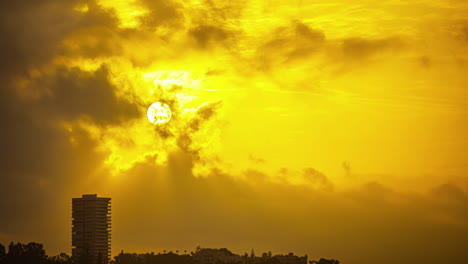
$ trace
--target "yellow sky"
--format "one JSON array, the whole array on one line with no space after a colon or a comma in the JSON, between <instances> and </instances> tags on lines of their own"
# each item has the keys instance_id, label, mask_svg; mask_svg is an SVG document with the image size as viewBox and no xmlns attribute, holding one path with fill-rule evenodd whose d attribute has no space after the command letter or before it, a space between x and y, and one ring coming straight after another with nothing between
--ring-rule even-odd
<instances>
[{"instance_id":1,"label":"yellow sky","mask_svg":"<svg viewBox=\"0 0 468 264\"><path fill-rule=\"evenodd\" d=\"M216 119L194 138L193 147L202 146L201 159L219 158L221 168L235 174L254 166L260 166L271 174L282 167L300 169L312 166L338 182L343 180L343 162L349 163L354 173L362 175L375 174L406 177L440 177L459 176L467 172L465 155L466 109L466 44L462 23L468 7L463 1L341 1L242 1L234 3L214 1L175 2L180 20L154 28L154 32L130 38L118 35L115 39L122 47L118 54L109 58L72 61L73 66L95 69L104 62L109 67L120 96L131 97L141 103L141 110L162 97L173 100L177 118L168 125L174 134L182 133L194 109L205 103L220 102ZM70 125L84 126L103 139L102 150L109 152L108 166L113 170L127 169L144 157L158 153L164 157L171 149L171 145L154 138L152 128L143 117L138 121L103 129L94 128L81 120ZM116 12L121 29L138 29L145 26L141 17L151 13L146 4L128 1L101 1L102 6ZM77 41L93 41L94 36L82 31L64 42L72 45ZM135 144L127 146L118 140L133 140ZM254 164L257 159L262 160L261 164Z\"/></svg>"}]
</instances>

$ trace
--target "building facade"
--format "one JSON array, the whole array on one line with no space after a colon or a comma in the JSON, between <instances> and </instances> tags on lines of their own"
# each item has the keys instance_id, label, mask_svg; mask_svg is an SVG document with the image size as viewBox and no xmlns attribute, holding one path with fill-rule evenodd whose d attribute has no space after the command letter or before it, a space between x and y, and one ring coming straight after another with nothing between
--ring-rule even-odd
<instances>
[{"instance_id":1,"label":"building facade","mask_svg":"<svg viewBox=\"0 0 468 264\"><path fill-rule=\"evenodd\" d=\"M98 197L94 193L89 195L84 195L80 198L72 198L72 256L81 264L106 264L110 261L111 245L111 198Z\"/></svg>"}]
</instances>

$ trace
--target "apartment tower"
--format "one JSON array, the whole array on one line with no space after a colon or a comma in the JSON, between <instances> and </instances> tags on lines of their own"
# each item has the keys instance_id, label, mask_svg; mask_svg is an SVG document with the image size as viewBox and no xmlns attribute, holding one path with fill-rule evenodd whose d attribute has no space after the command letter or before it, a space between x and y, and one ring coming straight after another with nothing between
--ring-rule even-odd
<instances>
[{"instance_id":1,"label":"apartment tower","mask_svg":"<svg viewBox=\"0 0 468 264\"><path fill-rule=\"evenodd\" d=\"M72 256L81 264L106 264L110 261L111 241L111 205L110 198L97 197L96 194L83 195L81 198L72 198Z\"/></svg>"}]
</instances>

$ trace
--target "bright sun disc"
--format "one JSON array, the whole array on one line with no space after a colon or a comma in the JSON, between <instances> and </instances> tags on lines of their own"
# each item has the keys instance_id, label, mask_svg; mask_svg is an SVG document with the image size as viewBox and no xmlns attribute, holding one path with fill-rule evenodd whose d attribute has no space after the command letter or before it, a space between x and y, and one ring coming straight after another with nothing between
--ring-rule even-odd
<instances>
[{"instance_id":1,"label":"bright sun disc","mask_svg":"<svg viewBox=\"0 0 468 264\"><path fill-rule=\"evenodd\" d=\"M166 103L156 102L155 102L148 108L147 115L148 120L152 123L156 125L160 125L165 124L169 122L172 116L172 112L170 108Z\"/></svg>"}]
</instances>

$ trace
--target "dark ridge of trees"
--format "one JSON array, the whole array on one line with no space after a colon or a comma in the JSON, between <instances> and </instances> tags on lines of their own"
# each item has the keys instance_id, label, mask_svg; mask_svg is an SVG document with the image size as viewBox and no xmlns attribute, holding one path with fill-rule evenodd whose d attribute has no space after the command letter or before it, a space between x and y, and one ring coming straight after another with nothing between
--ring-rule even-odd
<instances>
[{"instance_id":1,"label":"dark ridge of trees","mask_svg":"<svg viewBox=\"0 0 468 264\"><path fill-rule=\"evenodd\" d=\"M178 255L171 252L162 254L146 253L147 254L125 253L122 252L113 259L110 264L200 264L197 260L194 259L192 255ZM248 258L237 262L229 262L215 261L211 263L218 264L242 264L246 263L253 264L282 264L276 257L260 259L250 262ZM235 255L226 249L219 249L229 255Z\"/></svg>"},{"instance_id":2,"label":"dark ridge of trees","mask_svg":"<svg viewBox=\"0 0 468 264\"><path fill-rule=\"evenodd\" d=\"M8 248L8 253L4 246L0 243L0 264L71 264L71 259L67 254L63 253L56 256L51 257L47 256L42 244L32 242L27 244L15 243L11 242Z\"/></svg>"},{"instance_id":3,"label":"dark ridge of trees","mask_svg":"<svg viewBox=\"0 0 468 264\"><path fill-rule=\"evenodd\" d=\"M116 264L194 264L196 263L190 255L181 255L175 254L171 252L162 254L158 253L159 254L149 253L143 254L129 253L125 253L121 252L119 255L115 256L111 263Z\"/></svg>"},{"instance_id":4,"label":"dark ridge of trees","mask_svg":"<svg viewBox=\"0 0 468 264\"><path fill-rule=\"evenodd\" d=\"M330 260L324 259L322 258L318 261L309 261L310 264L340 264L340 261L332 259Z\"/></svg>"},{"instance_id":5,"label":"dark ridge of trees","mask_svg":"<svg viewBox=\"0 0 468 264\"><path fill-rule=\"evenodd\" d=\"M196 258L198 254L211 251L219 253L229 257L236 256L240 257L241 260L232 257L230 262L224 262L219 260L213 260L208 263L215 264L282 264L278 257L282 257L282 255L272 256L271 252L265 253L260 257L249 257L247 253L241 257L224 248L218 249L202 249L198 247L196 251L189 254L185 253L180 255L171 251L157 254L151 253L142 254L132 253L124 253L123 251L112 260L108 264L199 264L200 260ZM17 243L11 242L7 249L0 243L0 264L77 264L90 263L103 264L106 262L102 255L97 256L96 262L81 258L75 259L65 253L61 253L56 256L47 256L42 244L32 242L27 244ZM321 259L318 261L309 261L310 264L339 264L340 262L336 260L331 260ZM232 262L233 259L236 259L236 262Z\"/></svg>"}]
</instances>

